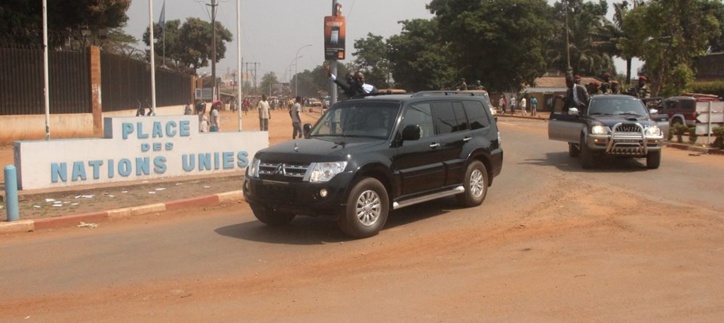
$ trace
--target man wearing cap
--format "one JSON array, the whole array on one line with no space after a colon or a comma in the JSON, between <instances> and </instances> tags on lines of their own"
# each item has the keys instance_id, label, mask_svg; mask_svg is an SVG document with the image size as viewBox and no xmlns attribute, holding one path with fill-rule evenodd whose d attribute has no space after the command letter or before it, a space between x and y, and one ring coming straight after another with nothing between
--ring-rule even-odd
<instances>
[{"instance_id":1,"label":"man wearing cap","mask_svg":"<svg viewBox=\"0 0 724 323\"><path fill-rule=\"evenodd\" d=\"M614 80L612 81L611 82L611 94L619 94L619 85L618 81Z\"/></svg>"},{"instance_id":2,"label":"man wearing cap","mask_svg":"<svg viewBox=\"0 0 724 323\"><path fill-rule=\"evenodd\" d=\"M574 83L576 84L580 84L581 80L581 76L579 75L574 75L573 78Z\"/></svg>"},{"instance_id":3,"label":"man wearing cap","mask_svg":"<svg viewBox=\"0 0 724 323\"><path fill-rule=\"evenodd\" d=\"M648 86L648 80L646 76L644 75L640 75L638 80L638 84L629 90L631 94L636 96L641 99L650 97L650 90Z\"/></svg>"},{"instance_id":4,"label":"man wearing cap","mask_svg":"<svg viewBox=\"0 0 724 323\"><path fill-rule=\"evenodd\" d=\"M567 113L570 108L577 108L580 112L584 111L587 107L590 99L588 92L582 85L575 83L573 76L569 75L566 78L566 85L568 88L566 94L565 100L564 111Z\"/></svg>"},{"instance_id":5,"label":"man wearing cap","mask_svg":"<svg viewBox=\"0 0 724 323\"><path fill-rule=\"evenodd\" d=\"M612 94L610 77L610 73L605 73L603 76L603 82L602 82L600 87L601 93L606 94Z\"/></svg>"}]
</instances>

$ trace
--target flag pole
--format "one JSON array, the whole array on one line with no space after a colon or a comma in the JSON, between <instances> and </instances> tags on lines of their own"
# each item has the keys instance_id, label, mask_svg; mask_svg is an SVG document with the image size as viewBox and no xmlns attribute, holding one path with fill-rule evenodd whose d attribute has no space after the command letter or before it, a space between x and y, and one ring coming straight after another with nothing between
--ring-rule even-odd
<instances>
[{"instance_id":1,"label":"flag pole","mask_svg":"<svg viewBox=\"0 0 724 323\"><path fill-rule=\"evenodd\" d=\"M153 17L152 13L153 11L152 0L148 0L149 20L150 49L150 57L151 79L151 92L152 104L151 108L153 117L156 115L156 106L155 83L155 59L154 44L153 21Z\"/></svg>"}]
</instances>

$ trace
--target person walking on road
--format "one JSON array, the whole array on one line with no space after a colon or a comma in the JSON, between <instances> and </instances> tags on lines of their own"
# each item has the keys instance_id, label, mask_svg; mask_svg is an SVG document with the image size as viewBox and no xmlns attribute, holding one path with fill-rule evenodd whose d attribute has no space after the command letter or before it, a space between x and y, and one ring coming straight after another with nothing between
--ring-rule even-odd
<instances>
[{"instance_id":1,"label":"person walking on road","mask_svg":"<svg viewBox=\"0 0 724 323\"><path fill-rule=\"evenodd\" d=\"M265 94L264 94L259 102L258 101L257 107L259 115L260 129L262 131L268 131L269 121L271 117L270 112L270 107L269 103Z\"/></svg>"},{"instance_id":2,"label":"person walking on road","mask_svg":"<svg viewBox=\"0 0 724 323\"><path fill-rule=\"evenodd\" d=\"M537 107L538 101L536 97L534 96L533 96L530 101L531 101L531 116L536 116L537 114Z\"/></svg>"},{"instance_id":3,"label":"person walking on road","mask_svg":"<svg viewBox=\"0 0 724 323\"><path fill-rule=\"evenodd\" d=\"M302 138L303 134L301 126L300 110L301 110L302 97L297 95L296 101L292 106L290 111L290 115L292 120L293 131L292 135L292 139L296 139L297 137Z\"/></svg>"}]
</instances>

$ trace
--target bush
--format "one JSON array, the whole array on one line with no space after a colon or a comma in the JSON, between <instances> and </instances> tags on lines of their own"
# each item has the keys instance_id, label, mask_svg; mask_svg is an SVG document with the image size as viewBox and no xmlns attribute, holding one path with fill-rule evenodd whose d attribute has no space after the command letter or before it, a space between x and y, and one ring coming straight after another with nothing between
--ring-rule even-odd
<instances>
[{"instance_id":1,"label":"bush","mask_svg":"<svg viewBox=\"0 0 724 323\"><path fill-rule=\"evenodd\" d=\"M688 130L689 143L691 144L695 144L698 138L697 134L696 133L696 127L690 127Z\"/></svg>"},{"instance_id":2,"label":"bush","mask_svg":"<svg viewBox=\"0 0 724 323\"><path fill-rule=\"evenodd\" d=\"M717 127L712 130L712 132L716 139L715 140L712 144L712 147L722 149L724 149L724 127Z\"/></svg>"},{"instance_id":3,"label":"bush","mask_svg":"<svg viewBox=\"0 0 724 323\"><path fill-rule=\"evenodd\" d=\"M675 124L674 128L673 129L676 135L677 139L677 143L683 143L683 135L689 131L689 127L687 125L683 124Z\"/></svg>"}]
</instances>

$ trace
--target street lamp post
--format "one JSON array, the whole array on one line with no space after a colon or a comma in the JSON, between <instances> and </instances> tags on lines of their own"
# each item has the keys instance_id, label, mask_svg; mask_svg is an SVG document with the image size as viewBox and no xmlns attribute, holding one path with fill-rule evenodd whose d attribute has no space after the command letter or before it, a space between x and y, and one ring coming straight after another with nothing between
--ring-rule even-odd
<instances>
[{"instance_id":1,"label":"street lamp post","mask_svg":"<svg viewBox=\"0 0 724 323\"><path fill-rule=\"evenodd\" d=\"M299 82L298 75L298 64L299 52L304 48L312 46L310 43L299 48L295 56L295 74L296 78L295 85L295 97L298 96L298 80Z\"/></svg>"}]
</instances>

